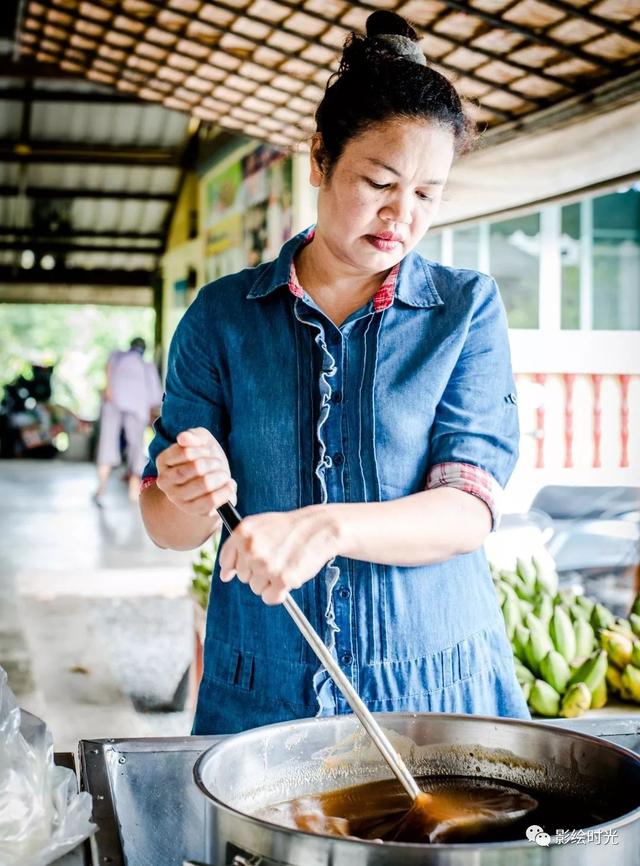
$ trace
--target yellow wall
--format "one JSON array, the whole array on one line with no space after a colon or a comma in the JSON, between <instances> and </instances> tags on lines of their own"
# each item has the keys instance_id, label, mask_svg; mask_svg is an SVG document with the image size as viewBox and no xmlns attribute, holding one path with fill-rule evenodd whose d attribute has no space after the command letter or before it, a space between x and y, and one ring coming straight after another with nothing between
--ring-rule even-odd
<instances>
[{"instance_id":1,"label":"yellow wall","mask_svg":"<svg viewBox=\"0 0 640 866\"><path fill-rule=\"evenodd\" d=\"M206 208L205 196L208 182L253 151L260 144L258 141L240 145L209 168L205 174L198 176L194 171L188 174L183 184L169 230L167 250L162 260L163 280L163 306L162 351L165 370L169 344L176 327L187 306L205 281L205 246L206 232L203 225ZM309 157L307 153L292 154L292 231L296 233L314 222L316 195L308 180ZM191 267L196 271L196 289L183 293L176 293L174 284L186 278ZM197 213L198 236L190 240L189 231L192 223L191 212L195 209Z\"/></svg>"},{"instance_id":2,"label":"yellow wall","mask_svg":"<svg viewBox=\"0 0 640 866\"><path fill-rule=\"evenodd\" d=\"M198 210L198 179L195 173L189 173L186 177L179 196L169 231L167 250L162 260L163 283L162 312L162 343L163 369L166 370L167 355L171 338L181 317L203 280L203 272L202 234L198 233L195 238L189 239L189 233L192 222L191 212ZM191 267L196 271L196 289L178 294L175 290L176 283L186 280Z\"/></svg>"}]
</instances>

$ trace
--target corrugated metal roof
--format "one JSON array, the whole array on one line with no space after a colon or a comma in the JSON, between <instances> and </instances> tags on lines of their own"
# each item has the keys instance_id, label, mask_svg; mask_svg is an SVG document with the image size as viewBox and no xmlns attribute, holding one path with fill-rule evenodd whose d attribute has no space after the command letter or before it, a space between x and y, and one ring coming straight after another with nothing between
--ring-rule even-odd
<instances>
[{"instance_id":1,"label":"corrugated metal roof","mask_svg":"<svg viewBox=\"0 0 640 866\"><path fill-rule=\"evenodd\" d=\"M159 106L144 104L139 105L50 103L39 101L35 98L32 104L31 135L34 140L93 143L103 145L126 145L168 147L180 145L186 137L189 118L182 113L170 111Z\"/></svg>"},{"instance_id":2,"label":"corrugated metal roof","mask_svg":"<svg viewBox=\"0 0 640 866\"><path fill-rule=\"evenodd\" d=\"M188 139L190 119L189 115L145 102L123 102L103 86L79 80L50 81L35 77L28 87L24 79L8 77L0 86L0 132L7 156L0 161L0 246L13 248L0 250L0 265L15 266L23 248L34 248L39 256L49 248L59 257L64 254L66 268L153 272L158 267L162 240L183 170L171 153L179 153ZM24 138L23 113L30 102L30 113L26 142ZM11 157L11 141L21 146L14 161ZM142 153L142 164L136 164L137 154ZM101 102L86 101L94 94ZM31 151L39 157L36 161L29 158ZM21 228L25 233L11 232Z\"/></svg>"},{"instance_id":3,"label":"corrugated metal roof","mask_svg":"<svg viewBox=\"0 0 640 866\"><path fill-rule=\"evenodd\" d=\"M94 164L80 165L72 164L58 165L38 164L29 165L27 171L28 185L60 188L62 190L79 190L88 189L116 193L127 192L133 195L136 191L142 193L174 194L181 173L178 168L135 166L115 166Z\"/></svg>"},{"instance_id":4,"label":"corrugated metal roof","mask_svg":"<svg viewBox=\"0 0 640 866\"><path fill-rule=\"evenodd\" d=\"M73 226L87 228L91 227L98 231L119 231L123 234L132 233L144 233L157 231L169 212L170 204L160 204L156 202L143 202L135 200L114 201L108 200L75 199L72 204L71 214Z\"/></svg>"}]
</instances>

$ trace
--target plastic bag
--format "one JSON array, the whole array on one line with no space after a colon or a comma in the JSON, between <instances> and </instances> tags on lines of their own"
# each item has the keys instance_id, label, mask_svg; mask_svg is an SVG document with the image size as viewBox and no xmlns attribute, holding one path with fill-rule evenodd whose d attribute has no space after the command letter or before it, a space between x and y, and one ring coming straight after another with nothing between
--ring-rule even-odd
<instances>
[{"instance_id":1,"label":"plastic bag","mask_svg":"<svg viewBox=\"0 0 640 866\"><path fill-rule=\"evenodd\" d=\"M73 849L97 829L91 822L92 801L88 792L78 794L75 775L70 769L54 766L52 736L42 721L28 714L22 714L9 687L5 671L0 666L0 866L45 866Z\"/></svg>"}]
</instances>

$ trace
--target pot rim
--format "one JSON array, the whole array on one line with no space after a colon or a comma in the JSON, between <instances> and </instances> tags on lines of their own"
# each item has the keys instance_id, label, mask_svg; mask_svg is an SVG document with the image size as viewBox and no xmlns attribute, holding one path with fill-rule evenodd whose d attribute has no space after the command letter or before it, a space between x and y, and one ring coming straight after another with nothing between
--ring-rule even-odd
<instances>
[{"instance_id":1,"label":"pot rim","mask_svg":"<svg viewBox=\"0 0 640 866\"><path fill-rule=\"evenodd\" d=\"M210 755L229 746L231 741L259 732L277 728L282 729L295 726L307 726L334 722L338 719L358 719L351 713L339 715L298 719L256 727L227 736L204 751L197 759L192 770L195 783L209 803L260 828L266 827L291 836L304 836L317 839L321 838L337 844L343 843L366 845L379 850L380 843L397 850L423 848L452 851L467 851L472 847L478 849L499 849L520 848L528 839L477 843L417 843L386 841L382 843L370 840L316 833L283 826L249 814L229 805L210 792L204 784L201 768ZM631 750L598 737L547 723L503 717L463 714L389 712L372 714L379 720L387 718L404 718L413 719L424 716L437 719L446 719L459 721L474 720L545 730L563 737L577 739L632 759L640 765L640 755ZM611 821L582 828L583 833L596 828L600 830L621 829L640 817L640 801L636 808Z\"/></svg>"}]
</instances>

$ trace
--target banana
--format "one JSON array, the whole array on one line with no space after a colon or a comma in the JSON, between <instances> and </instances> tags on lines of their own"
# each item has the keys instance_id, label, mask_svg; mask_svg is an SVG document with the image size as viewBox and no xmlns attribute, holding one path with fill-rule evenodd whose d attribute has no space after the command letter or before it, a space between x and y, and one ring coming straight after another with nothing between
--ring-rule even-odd
<instances>
[{"instance_id":1,"label":"banana","mask_svg":"<svg viewBox=\"0 0 640 866\"><path fill-rule=\"evenodd\" d=\"M635 640L635 636L629 621L623 618L616 618L614 622L610 627L610 630L623 635L631 640Z\"/></svg>"},{"instance_id":2,"label":"banana","mask_svg":"<svg viewBox=\"0 0 640 866\"><path fill-rule=\"evenodd\" d=\"M592 694L588 687L582 682L578 682L571 686L567 691L562 700L560 715L565 718L574 718L580 716L590 708L592 700Z\"/></svg>"},{"instance_id":3,"label":"banana","mask_svg":"<svg viewBox=\"0 0 640 866\"><path fill-rule=\"evenodd\" d=\"M537 576L536 570L531 559L528 561L519 557L516 563L516 572L527 587L532 591L535 589L535 584Z\"/></svg>"},{"instance_id":4,"label":"banana","mask_svg":"<svg viewBox=\"0 0 640 866\"><path fill-rule=\"evenodd\" d=\"M548 626L553 613L553 604L551 598L547 593L539 597L533 606L533 611L538 618L544 625Z\"/></svg>"},{"instance_id":5,"label":"banana","mask_svg":"<svg viewBox=\"0 0 640 866\"><path fill-rule=\"evenodd\" d=\"M512 641L516 625L520 624L521 620L521 612L519 603L517 599L506 597L502 607L502 611L508 636Z\"/></svg>"},{"instance_id":6,"label":"banana","mask_svg":"<svg viewBox=\"0 0 640 866\"><path fill-rule=\"evenodd\" d=\"M526 616L525 621L530 633L529 638L525 647L525 654L528 667L535 672L539 672L541 662L548 653L554 649L551 639L545 627L534 615L530 613Z\"/></svg>"},{"instance_id":7,"label":"banana","mask_svg":"<svg viewBox=\"0 0 640 866\"><path fill-rule=\"evenodd\" d=\"M640 670L629 663L623 670L621 676L621 696L626 699L631 700L640 704Z\"/></svg>"},{"instance_id":8,"label":"banana","mask_svg":"<svg viewBox=\"0 0 640 866\"><path fill-rule=\"evenodd\" d=\"M536 596L535 587L536 586L525 583L522 579L518 577L516 582L513 584L515 592L521 600L532 603Z\"/></svg>"},{"instance_id":9,"label":"banana","mask_svg":"<svg viewBox=\"0 0 640 866\"><path fill-rule=\"evenodd\" d=\"M614 615L606 608L602 604L596 603L591 614L590 623L596 632L601 629L607 629L614 623L615 619Z\"/></svg>"},{"instance_id":10,"label":"banana","mask_svg":"<svg viewBox=\"0 0 640 866\"><path fill-rule=\"evenodd\" d=\"M576 640L576 658L585 658L591 655L596 645L595 635L593 629L588 620L578 616L574 622L573 627Z\"/></svg>"},{"instance_id":11,"label":"banana","mask_svg":"<svg viewBox=\"0 0 640 866\"><path fill-rule=\"evenodd\" d=\"M633 648L630 663L636 667L636 668L640 668L640 641L634 641Z\"/></svg>"},{"instance_id":12,"label":"banana","mask_svg":"<svg viewBox=\"0 0 640 866\"><path fill-rule=\"evenodd\" d=\"M515 670L518 681L521 686L535 682L535 675L524 665L516 659L514 663Z\"/></svg>"},{"instance_id":13,"label":"banana","mask_svg":"<svg viewBox=\"0 0 640 866\"><path fill-rule=\"evenodd\" d=\"M633 650L633 643L629 638L617 632L605 629L600 632L600 641L601 645L608 655L610 660L619 668L622 669L630 663Z\"/></svg>"},{"instance_id":14,"label":"banana","mask_svg":"<svg viewBox=\"0 0 640 866\"><path fill-rule=\"evenodd\" d=\"M528 682L523 683L519 683L525 699L528 703L532 687L532 683Z\"/></svg>"},{"instance_id":15,"label":"banana","mask_svg":"<svg viewBox=\"0 0 640 866\"><path fill-rule=\"evenodd\" d=\"M633 613L632 612L629 616L630 625L636 637L640 637L640 615Z\"/></svg>"},{"instance_id":16,"label":"banana","mask_svg":"<svg viewBox=\"0 0 640 866\"><path fill-rule=\"evenodd\" d=\"M511 641L514 654L518 660L524 664L527 664L526 646L530 635L529 631L523 624L518 624L515 628L513 637Z\"/></svg>"},{"instance_id":17,"label":"banana","mask_svg":"<svg viewBox=\"0 0 640 866\"><path fill-rule=\"evenodd\" d=\"M543 716L550 717L557 716L560 708L560 696L556 690L546 682L538 679L531 688L529 696L529 707L536 713Z\"/></svg>"},{"instance_id":18,"label":"banana","mask_svg":"<svg viewBox=\"0 0 640 866\"><path fill-rule=\"evenodd\" d=\"M500 579L508 583L512 584L518 577L515 570L501 569L498 573Z\"/></svg>"},{"instance_id":19,"label":"banana","mask_svg":"<svg viewBox=\"0 0 640 866\"><path fill-rule=\"evenodd\" d=\"M574 608L584 614L587 620L591 617L595 604L590 599L583 595L578 595L575 600L574 604Z\"/></svg>"},{"instance_id":20,"label":"banana","mask_svg":"<svg viewBox=\"0 0 640 866\"><path fill-rule=\"evenodd\" d=\"M622 688L621 677L621 673L616 666L610 663L609 662L606 673L606 681L607 685L612 692L619 694Z\"/></svg>"},{"instance_id":21,"label":"banana","mask_svg":"<svg viewBox=\"0 0 640 866\"><path fill-rule=\"evenodd\" d=\"M606 705L608 698L607 686L606 679L603 679L597 687L592 693L592 698L590 708L593 709L600 709Z\"/></svg>"},{"instance_id":22,"label":"banana","mask_svg":"<svg viewBox=\"0 0 640 866\"><path fill-rule=\"evenodd\" d=\"M564 609L560 606L556 606L553 613L549 626L549 632L554 645L558 652L560 652L568 663L572 662L576 655L576 636L570 618Z\"/></svg>"},{"instance_id":23,"label":"banana","mask_svg":"<svg viewBox=\"0 0 640 866\"><path fill-rule=\"evenodd\" d=\"M512 585L508 583L504 582L501 585L501 589L504 594L505 601L508 599L513 600L514 603L518 603L518 597Z\"/></svg>"},{"instance_id":24,"label":"banana","mask_svg":"<svg viewBox=\"0 0 640 866\"><path fill-rule=\"evenodd\" d=\"M564 693L571 675L571 670L568 663L561 653L553 650L545 656L540 665L540 671L542 678L556 690L560 694Z\"/></svg>"},{"instance_id":25,"label":"banana","mask_svg":"<svg viewBox=\"0 0 640 866\"><path fill-rule=\"evenodd\" d=\"M585 684L591 691L595 691L599 684L606 676L608 662L607 658L607 654L604 650L600 650L584 662L571 676L568 683L569 687L581 682Z\"/></svg>"}]
</instances>

